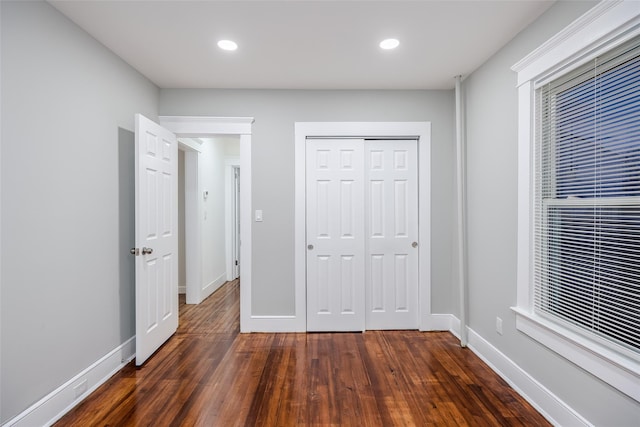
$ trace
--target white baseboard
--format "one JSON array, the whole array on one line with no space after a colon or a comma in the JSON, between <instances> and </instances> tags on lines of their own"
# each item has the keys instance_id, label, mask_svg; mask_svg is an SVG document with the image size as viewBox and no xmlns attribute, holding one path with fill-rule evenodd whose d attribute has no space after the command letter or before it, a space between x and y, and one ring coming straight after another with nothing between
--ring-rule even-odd
<instances>
[{"instance_id":1,"label":"white baseboard","mask_svg":"<svg viewBox=\"0 0 640 427\"><path fill-rule=\"evenodd\" d=\"M424 316L420 330L423 331L451 331L451 327L454 316L450 314L429 314Z\"/></svg>"},{"instance_id":2,"label":"white baseboard","mask_svg":"<svg viewBox=\"0 0 640 427\"><path fill-rule=\"evenodd\" d=\"M593 426L589 422L525 371L513 361L469 327L468 332L468 348L472 351L547 419L554 425L565 426ZM459 331L459 319L454 318L458 323Z\"/></svg>"},{"instance_id":3,"label":"white baseboard","mask_svg":"<svg viewBox=\"0 0 640 427\"><path fill-rule=\"evenodd\" d=\"M186 294L186 285L179 285L178 288L178 294Z\"/></svg>"},{"instance_id":4,"label":"white baseboard","mask_svg":"<svg viewBox=\"0 0 640 427\"><path fill-rule=\"evenodd\" d=\"M107 354L24 411L20 414L7 422L5 426L18 427L50 426L64 415L133 359L135 355L135 336L134 336ZM80 387L78 393L73 389Z\"/></svg>"},{"instance_id":5,"label":"white baseboard","mask_svg":"<svg viewBox=\"0 0 640 427\"><path fill-rule=\"evenodd\" d=\"M216 290L222 286L226 281L226 272L217 278L212 281L203 287L201 293L201 301L205 299L209 296Z\"/></svg>"},{"instance_id":6,"label":"white baseboard","mask_svg":"<svg viewBox=\"0 0 640 427\"><path fill-rule=\"evenodd\" d=\"M263 333L300 332L306 332L306 323L297 318L295 315L285 316L259 316L251 316L246 323L242 322L241 325L241 332L244 333L258 332Z\"/></svg>"}]
</instances>

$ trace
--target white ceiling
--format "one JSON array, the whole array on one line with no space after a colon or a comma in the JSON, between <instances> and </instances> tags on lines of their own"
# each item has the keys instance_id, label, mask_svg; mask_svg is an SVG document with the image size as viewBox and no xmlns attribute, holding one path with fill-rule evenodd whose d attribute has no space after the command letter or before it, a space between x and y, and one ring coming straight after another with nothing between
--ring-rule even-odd
<instances>
[{"instance_id":1,"label":"white ceiling","mask_svg":"<svg viewBox=\"0 0 640 427\"><path fill-rule=\"evenodd\" d=\"M249 1L242 0L228 1L147 0L137 1L66 1L50 0L51 4L161 88L248 88L281 89L448 89L453 87L455 74L468 75L549 7L554 1L503 0L447 1L333 1L329 0ZM378 46L379 41L391 37L398 38L402 44L395 51L383 51ZM234 52L221 51L215 44L221 39L233 39L240 48Z\"/></svg>"}]
</instances>

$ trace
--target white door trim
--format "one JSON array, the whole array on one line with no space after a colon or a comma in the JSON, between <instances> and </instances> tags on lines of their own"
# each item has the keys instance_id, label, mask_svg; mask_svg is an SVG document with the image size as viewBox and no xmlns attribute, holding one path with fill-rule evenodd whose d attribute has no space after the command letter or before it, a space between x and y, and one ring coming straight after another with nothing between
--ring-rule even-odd
<instances>
[{"instance_id":1,"label":"white door trim","mask_svg":"<svg viewBox=\"0 0 640 427\"><path fill-rule=\"evenodd\" d=\"M294 259L295 319L292 325L296 331L306 331L306 210L305 206L306 194L306 165L305 142L308 137L327 137L402 138L418 140L419 229L420 250L419 255L419 330L427 330L431 311L431 253L430 249L431 209L430 203L431 185L430 173L431 155L431 122L295 122L295 202Z\"/></svg>"},{"instance_id":2,"label":"white door trim","mask_svg":"<svg viewBox=\"0 0 640 427\"><path fill-rule=\"evenodd\" d=\"M234 234L235 230L235 179L235 167L240 168L240 158L233 157L225 159L225 243L226 265L226 280L230 281L235 279L234 268L235 263L234 242L235 238Z\"/></svg>"},{"instance_id":3,"label":"white door trim","mask_svg":"<svg viewBox=\"0 0 640 427\"><path fill-rule=\"evenodd\" d=\"M240 137L240 163L242 170L240 210L241 210L241 257L243 261L240 266L241 281L240 288L241 297L240 308L240 325L241 331L246 331L251 317L251 235L252 231L251 214L252 207L251 198L251 158L252 126L254 119L250 117L203 117L181 116L159 116L160 125L174 133L179 138L192 138L209 137L225 135L234 135ZM194 257L197 261L202 259L202 240L199 234L198 237L186 242L186 249L187 257Z\"/></svg>"}]
</instances>

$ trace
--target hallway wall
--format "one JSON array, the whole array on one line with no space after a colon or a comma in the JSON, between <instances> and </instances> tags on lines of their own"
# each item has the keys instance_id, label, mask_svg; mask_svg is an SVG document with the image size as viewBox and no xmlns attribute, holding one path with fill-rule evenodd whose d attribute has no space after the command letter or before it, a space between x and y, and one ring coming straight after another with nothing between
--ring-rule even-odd
<instances>
[{"instance_id":1,"label":"hallway wall","mask_svg":"<svg viewBox=\"0 0 640 427\"><path fill-rule=\"evenodd\" d=\"M226 227L225 216L225 176L226 142L225 138L216 137L203 139L202 150L200 154L200 174L199 179L201 191L209 193L206 198L201 197L202 207L201 217L202 221L202 286L204 298L214 291L226 281L226 248L225 231Z\"/></svg>"}]
</instances>

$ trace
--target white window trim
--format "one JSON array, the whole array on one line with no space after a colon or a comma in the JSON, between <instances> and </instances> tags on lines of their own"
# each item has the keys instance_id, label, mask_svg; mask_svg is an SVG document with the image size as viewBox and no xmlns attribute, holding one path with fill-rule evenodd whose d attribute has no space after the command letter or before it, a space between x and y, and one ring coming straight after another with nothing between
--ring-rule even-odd
<instances>
[{"instance_id":1,"label":"white window trim","mask_svg":"<svg viewBox=\"0 0 640 427\"><path fill-rule=\"evenodd\" d=\"M518 211L517 306L512 308L516 314L516 328L640 403L640 361L636 358L590 340L534 313L533 308L533 296L532 261L534 252L533 243L533 215L534 179L531 173L533 169L534 123L534 91L536 86L553 77L570 71L608 50L640 34L640 2L629 0L616 1L604 1L600 3L512 67L518 75Z\"/></svg>"}]
</instances>

